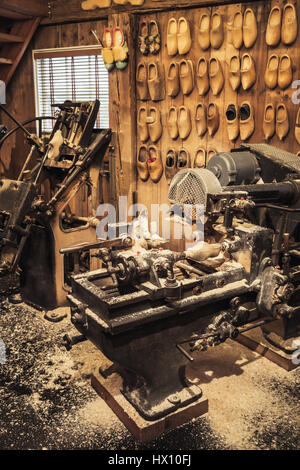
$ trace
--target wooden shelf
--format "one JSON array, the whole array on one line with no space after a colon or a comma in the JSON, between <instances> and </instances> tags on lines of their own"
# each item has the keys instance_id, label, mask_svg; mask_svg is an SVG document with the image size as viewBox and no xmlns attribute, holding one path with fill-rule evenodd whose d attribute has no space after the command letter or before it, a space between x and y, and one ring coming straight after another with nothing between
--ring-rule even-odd
<instances>
[{"instance_id":1,"label":"wooden shelf","mask_svg":"<svg viewBox=\"0 0 300 470\"><path fill-rule=\"evenodd\" d=\"M16 69L28 46L28 45L40 22L40 18L33 18L35 19L28 20L21 22L15 22L12 27L10 36L18 39L22 38L22 42L10 42L6 47L6 58L0 59L0 64L7 65L12 65L9 67L0 67L0 79L4 81L7 86ZM1 44L1 38L0 41Z\"/></svg>"},{"instance_id":2,"label":"wooden shelf","mask_svg":"<svg viewBox=\"0 0 300 470\"><path fill-rule=\"evenodd\" d=\"M13 62L13 60L5 58L1 58L0 56L0 64L5 65L11 65Z\"/></svg>"},{"instance_id":3,"label":"wooden shelf","mask_svg":"<svg viewBox=\"0 0 300 470\"><path fill-rule=\"evenodd\" d=\"M11 34L1 33L0 31L0 43L21 43L23 42L23 38L22 37L17 35Z\"/></svg>"}]
</instances>

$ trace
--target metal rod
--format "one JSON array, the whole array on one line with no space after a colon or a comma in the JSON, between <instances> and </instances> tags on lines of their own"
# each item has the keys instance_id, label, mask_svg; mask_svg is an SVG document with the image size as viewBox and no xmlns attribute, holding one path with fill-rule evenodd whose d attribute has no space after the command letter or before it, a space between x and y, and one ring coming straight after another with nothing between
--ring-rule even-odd
<instances>
[{"instance_id":1,"label":"metal rod","mask_svg":"<svg viewBox=\"0 0 300 470\"><path fill-rule=\"evenodd\" d=\"M204 276L205 274L204 272L197 269L182 262L176 262L176 266L188 272L196 274L200 276Z\"/></svg>"},{"instance_id":2,"label":"metal rod","mask_svg":"<svg viewBox=\"0 0 300 470\"><path fill-rule=\"evenodd\" d=\"M260 204L256 204L256 207L260 207L269 208L269 209L281 211L295 213L300 212L300 208L292 208L284 206L280 206L271 204L258 203Z\"/></svg>"},{"instance_id":3,"label":"metal rod","mask_svg":"<svg viewBox=\"0 0 300 470\"><path fill-rule=\"evenodd\" d=\"M30 132L16 119L15 119L9 111L0 103L0 109L1 109L7 114L10 119L18 125L24 132L29 137L31 136Z\"/></svg>"},{"instance_id":4,"label":"metal rod","mask_svg":"<svg viewBox=\"0 0 300 470\"><path fill-rule=\"evenodd\" d=\"M74 246L67 248L63 248L59 250L60 255L61 254L70 254L75 253L81 251L88 251L93 249L110 247L117 246L124 246L124 239L122 238L115 238L117 239L103 240L99 240L98 242L92 243L86 244L88 243L84 243L81 245ZM127 245L125 241L125 246L130 246L129 243L129 239L128 241L128 245Z\"/></svg>"},{"instance_id":5,"label":"metal rod","mask_svg":"<svg viewBox=\"0 0 300 470\"><path fill-rule=\"evenodd\" d=\"M238 186L231 187L233 191L246 191L252 198L254 202L263 204L270 203L288 203L294 199L300 183L300 180L293 180L293 182L285 181L287 182L272 183L258 184ZM224 189L228 191L228 186Z\"/></svg>"},{"instance_id":6,"label":"metal rod","mask_svg":"<svg viewBox=\"0 0 300 470\"><path fill-rule=\"evenodd\" d=\"M181 345L180 343L176 345L176 346L184 356L192 362L194 361L194 358L190 355L188 353Z\"/></svg>"},{"instance_id":7,"label":"metal rod","mask_svg":"<svg viewBox=\"0 0 300 470\"><path fill-rule=\"evenodd\" d=\"M51 116L45 116L43 117L36 117L25 121L21 124L24 126L38 120L38 121L51 119L54 120L57 118ZM15 127L5 134L5 135L0 141L0 148L4 142L8 137L19 129L19 126L18 126L16 127Z\"/></svg>"},{"instance_id":8,"label":"metal rod","mask_svg":"<svg viewBox=\"0 0 300 470\"><path fill-rule=\"evenodd\" d=\"M44 166L48 156L48 151L46 151L41 162L40 166L38 170L38 172L35 179L34 184L38 184L39 179Z\"/></svg>"},{"instance_id":9,"label":"metal rod","mask_svg":"<svg viewBox=\"0 0 300 470\"><path fill-rule=\"evenodd\" d=\"M176 346L196 341L201 339L205 339L216 336L216 333L204 333L206 334L198 335L194 334L191 338L180 341ZM254 324L244 328L238 329L239 333L240 334L246 332L274 321L276 319L272 318L274 319L262 320Z\"/></svg>"},{"instance_id":10,"label":"metal rod","mask_svg":"<svg viewBox=\"0 0 300 470\"><path fill-rule=\"evenodd\" d=\"M274 321L276 319L272 318L274 319L264 320L263 320L247 327L239 329L239 334L241 334L256 328L262 326L263 326Z\"/></svg>"},{"instance_id":11,"label":"metal rod","mask_svg":"<svg viewBox=\"0 0 300 470\"><path fill-rule=\"evenodd\" d=\"M36 146L32 145L30 151L24 164L18 178L18 181L21 181L25 170L29 163L33 154L35 147Z\"/></svg>"}]
</instances>

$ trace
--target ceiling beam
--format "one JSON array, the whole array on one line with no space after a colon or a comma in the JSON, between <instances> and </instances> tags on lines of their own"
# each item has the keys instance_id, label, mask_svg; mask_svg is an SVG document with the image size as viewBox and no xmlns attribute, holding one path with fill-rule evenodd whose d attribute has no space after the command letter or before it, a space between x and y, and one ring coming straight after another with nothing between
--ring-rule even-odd
<instances>
[{"instance_id":1,"label":"ceiling beam","mask_svg":"<svg viewBox=\"0 0 300 470\"><path fill-rule=\"evenodd\" d=\"M1 3L0 5L0 16L1 20L7 19L20 20L25 20L31 18L31 16L26 15L22 14L2 8Z\"/></svg>"},{"instance_id":2,"label":"ceiling beam","mask_svg":"<svg viewBox=\"0 0 300 470\"><path fill-rule=\"evenodd\" d=\"M4 33L0 32L0 43L19 43L23 42L23 37L22 37L18 35Z\"/></svg>"},{"instance_id":3,"label":"ceiling beam","mask_svg":"<svg viewBox=\"0 0 300 470\"><path fill-rule=\"evenodd\" d=\"M11 15L16 15L28 17L42 17L47 16L48 10L47 2L43 0L1 0L0 4L0 8L1 16L12 18L15 17Z\"/></svg>"},{"instance_id":4,"label":"ceiling beam","mask_svg":"<svg viewBox=\"0 0 300 470\"><path fill-rule=\"evenodd\" d=\"M238 3L247 3L252 1L250 0L177 0L175 3L175 0L145 0L144 4L140 6L134 6L130 4L120 5L112 2L111 7L105 8L96 8L92 10L83 10L81 6L83 0L56 0L49 3L49 9L48 16L42 19L41 25L60 24L71 22L77 22L107 18L109 15L128 12L129 13L139 13L144 15L150 12L155 12L166 11L185 8L206 7L210 7L218 5L224 5ZM261 0L252 0L253 3Z\"/></svg>"},{"instance_id":5,"label":"ceiling beam","mask_svg":"<svg viewBox=\"0 0 300 470\"><path fill-rule=\"evenodd\" d=\"M12 44L5 48L6 53L5 58L2 58L3 62L0 61L3 65L0 69L0 79L4 81L8 85L14 73L26 50L40 22L40 18L38 17L22 22L18 22L13 25L11 32L13 34L16 36L20 36L24 38L24 41L20 44L16 43Z\"/></svg>"}]
</instances>

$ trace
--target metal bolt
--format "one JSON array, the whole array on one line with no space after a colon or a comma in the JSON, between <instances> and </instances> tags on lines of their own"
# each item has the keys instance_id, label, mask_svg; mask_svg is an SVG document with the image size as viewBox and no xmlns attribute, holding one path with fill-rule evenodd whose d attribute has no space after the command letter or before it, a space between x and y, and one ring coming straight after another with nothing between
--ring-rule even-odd
<instances>
[{"instance_id":1,"label":"metal bolt","mask_svg":"<svg viewBox=\"0 0 300 470\"><path fill-rule=\"evenodd\" d=\"M173 404L179 404L181 401L180 397L178 395L174 394L175 395L170 396L168 399L169 402Z\"/></svg>"},{"instance_id":2,"label":"metal bolt","mask_svg":"<svg viewBox=\"0 0 300 470\"><path fill-rule=\"evenodd\" d=\"M217 288L221 288L225 286L225 281L224 279L220 279L216 281L216 286Z\"/></svg>"},{"instance_id":3,"label":"metal bolt","mask_svg":"<svg viewBox=\"0 0 300 470\"><path fill-rule=\"evenodd\" d=\"M237 308L239 307L241 302L239 298L238 297L234 297L236 298L231 299L230 304L232 308Z\"/></svg>"},{"instance_id":4,"label":"metal bolt","mask_svg":"<svg viewBox=\"0 0 300 470\"><path fill-rule=\"evenodd\" d=\"M202 294L203 290L202 286L198 286L193 289L193 293L194 295L198 295Z\"/></svg>"}]
</instances>

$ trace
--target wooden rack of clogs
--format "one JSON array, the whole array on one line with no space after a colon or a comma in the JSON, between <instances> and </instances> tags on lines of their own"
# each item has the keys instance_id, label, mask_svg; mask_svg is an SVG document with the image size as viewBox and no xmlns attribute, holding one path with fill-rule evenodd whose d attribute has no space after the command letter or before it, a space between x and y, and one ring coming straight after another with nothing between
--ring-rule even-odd
<instances>
[{"instance_id":1,"label":"wooden rack of clogs","mask_svg":"<svg viewBox=\"0 0 300 470\"><path fill-rule=\"evenodd\" d=\"M299 74L297 30L300 19L300 5L295 2L268 1L183 9L148 13L147 23L156 22L160 35L160 50L155 56L138 48L136 53L137 121L137 193L143 195L141 201L149 206L153 203L167 202L170 179L179 169L189 167L203 167L213 154L239 147L244 142L266 142L297 154L300 150L300 116L299 105L293 103L295 92L293 85ZM164 84L159 83L160 97L151 97L148 91L153 77L148 72L155 68L157 62L161 70L157 72L156 77L165 76ZM151 125L162 126L162 135L155 142L144 130L151 111L154 120ZM137 18L138 42L147 43L147 31L144 14L139 14ZM153 178L153 166L157 168ZM143 179L138 175L143 171Z\"/></svg>"}]
</instances>

